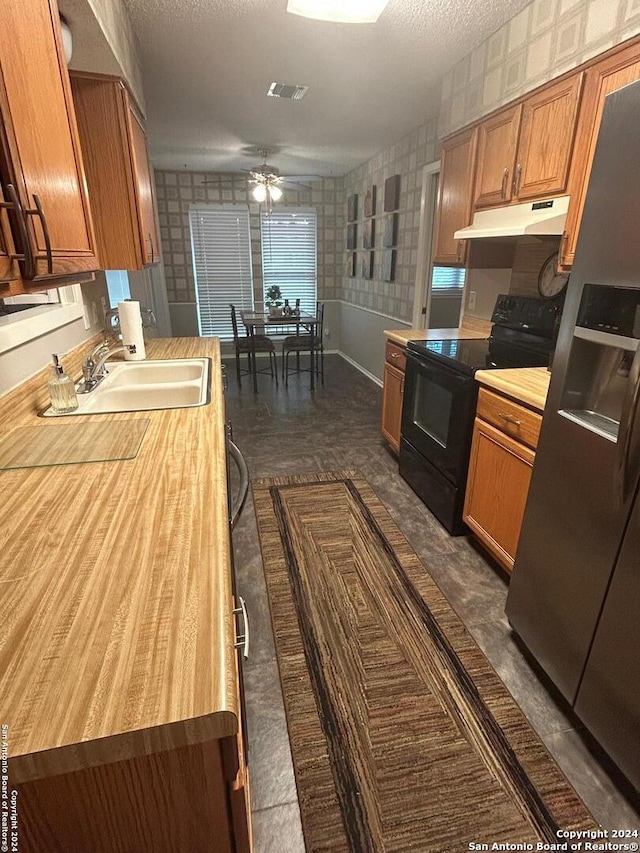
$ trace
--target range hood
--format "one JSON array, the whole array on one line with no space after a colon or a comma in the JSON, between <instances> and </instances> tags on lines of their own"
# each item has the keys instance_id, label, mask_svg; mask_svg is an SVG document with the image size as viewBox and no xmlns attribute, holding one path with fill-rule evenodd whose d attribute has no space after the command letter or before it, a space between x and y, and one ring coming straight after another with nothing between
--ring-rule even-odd
<instances>
[{"instance_id":1,"label":"range hood","mask_svg":"<svg viewBox=\"0 0 640 853\"><path fill-rule=\"evenodd\" d=\"M570 197L565 196L557 198L480 211L475 214L471 225L455 232L454 238L460 240L469 239L529 236L562 235L564 228Z\"/></svg>"}]
</instances>

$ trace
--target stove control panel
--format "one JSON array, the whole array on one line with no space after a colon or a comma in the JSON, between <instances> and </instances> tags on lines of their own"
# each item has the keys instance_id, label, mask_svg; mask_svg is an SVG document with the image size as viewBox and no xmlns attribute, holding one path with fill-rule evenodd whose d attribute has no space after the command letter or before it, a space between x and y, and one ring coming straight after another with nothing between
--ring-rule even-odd
<instances>
[{"instance_id":1,"label":"stove control panel","mask_svg":"<svg viewBox=\"0 0 640 853\"><path fill-rule=\"evenodd\" d=\"M557 334L563 307L563 300L549 300L529 297L500 294L497 298L491 320L494 325L526 332L552 338Z\"/></svg>"}]
</instances>

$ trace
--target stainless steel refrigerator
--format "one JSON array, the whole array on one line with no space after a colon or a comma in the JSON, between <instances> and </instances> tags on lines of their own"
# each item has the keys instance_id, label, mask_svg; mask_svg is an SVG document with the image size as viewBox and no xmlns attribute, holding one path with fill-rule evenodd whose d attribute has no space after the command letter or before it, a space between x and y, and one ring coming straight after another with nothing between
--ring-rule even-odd
<instances>
[{"instance_id":1,"label":"stainless steel refrigerator","mask_svg":"<svg viewBox=\"0 0 640 853\"><path fill-rule=\"evenodd\" d=\"M576 255L569 283L534 469L506 610L511 625L590 730L635 786L640 789L640 500L638 492L640 465L640 83L631 84L607 97L586 198Z\"/></svg>"}]
</instances>

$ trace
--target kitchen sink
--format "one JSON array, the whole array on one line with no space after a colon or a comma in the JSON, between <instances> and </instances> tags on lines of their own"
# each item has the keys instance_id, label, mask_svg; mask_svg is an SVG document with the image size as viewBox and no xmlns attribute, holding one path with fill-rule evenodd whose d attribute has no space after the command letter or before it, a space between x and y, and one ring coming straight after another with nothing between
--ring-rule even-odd
<instances>
[{"instance_id":1,"label":"kitchen sink","mask_svg":"<svg viewBox=\"0 0 640 853\"><path fill-rule=\"evenodd\" d=\"M192 407L206 405L210 400L210 358L191 358L134 362L120 362L106 363L107 375L95 389L86 394L78 394L79 408L66 415L73 415L144 411ZM49 409L42 414L47 417L66 417Z\"/></svg>"}]
</instances>

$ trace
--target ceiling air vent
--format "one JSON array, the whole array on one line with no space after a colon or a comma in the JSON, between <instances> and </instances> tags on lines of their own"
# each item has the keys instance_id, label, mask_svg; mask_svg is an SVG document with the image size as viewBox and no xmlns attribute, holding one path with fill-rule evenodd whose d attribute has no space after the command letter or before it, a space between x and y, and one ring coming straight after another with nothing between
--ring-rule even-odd
<instances>
[{"instance_id":1,"label":"ceiling air vent","mask_svg":"<svg viewBox=\"0 0 640 853\"><path fill-rule=\"evenodd\" d=\"M309 87L295 84L285 84L276 82L270 83L270 86L266 96L287 99L299 100L303 98Z\"/></svg>"}]
</instances>

